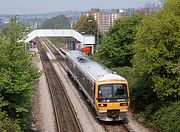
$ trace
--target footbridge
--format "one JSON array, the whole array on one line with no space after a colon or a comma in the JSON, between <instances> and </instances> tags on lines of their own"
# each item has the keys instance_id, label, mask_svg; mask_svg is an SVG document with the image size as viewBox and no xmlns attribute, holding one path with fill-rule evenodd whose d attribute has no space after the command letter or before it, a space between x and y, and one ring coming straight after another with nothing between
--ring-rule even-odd
<instances>
[{"instance_id":1,"label":"footbridge","mask_svg":"<svg viewBox=\"0 0 180 132\"><path fill-rule=\"evenodd\" d=\"M26 39L25 40L26 43L37 37L72 37L79 41L81 45L81 48L83 48L87 46L93 47L91 48L94 49L95 40L95 36L89 35L83 35L75 30L73 29L36 29L34 30L28 34Z\"/></svg>"}]
</instances>

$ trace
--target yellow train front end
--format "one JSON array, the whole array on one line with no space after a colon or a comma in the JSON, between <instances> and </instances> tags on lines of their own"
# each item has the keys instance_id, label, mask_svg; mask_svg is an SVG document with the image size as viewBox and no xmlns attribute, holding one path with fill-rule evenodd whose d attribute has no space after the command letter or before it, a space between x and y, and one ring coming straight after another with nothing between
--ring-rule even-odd
<instances>
[{"instance_id":1,"label":"yellow train front end","mask_svg":"<svg viewBox=\"0 0 180 132\"><path fill-rule=\"evenodd\" d=\"M126 116L130 104L129 91L128 86L128 82L123 80L124 81L119 81L107 81L97 82L96 85L96 109L98 116L99 119L103 121L117 121L127 119Z\"/></svg>"}]
</instances>

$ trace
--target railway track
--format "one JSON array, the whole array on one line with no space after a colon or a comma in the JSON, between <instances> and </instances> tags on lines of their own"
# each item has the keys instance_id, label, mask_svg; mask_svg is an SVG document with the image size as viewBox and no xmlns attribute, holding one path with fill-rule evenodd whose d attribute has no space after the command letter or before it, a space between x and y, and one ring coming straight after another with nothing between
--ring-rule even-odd
<instances>
[{"instance_id":1,"label":"railway track","mask_svg":"<svg viewBox=\"0 0 180 132\"><path fill-rule=\"evenodd\" d=\"M111 122L113 123L105 122L100 122L100 124L104 127L105 131L109 132L113 131L114 132L128 132L128 130L126 126L121 122ZM63 57L61 57L57 50L52 46L51 45L45 38L41 39L46 43L47 43L48 48L49 48L57 59L58 61L64 68L65 70L65 63Z\"/></svg>"},{"instance_id":2,"label":"railway track","mask_svg":"<svg viewBox=\"0 0 180 132\"><path fill-rule=\"evenodd\" d=\"M130 130L126 129L128 128L124 126L122 122L110 122L112 123L108 122L101 122L101 123L104 127L106 131L107 132L113 132L111 131L116 132L127 132Z\"/></svg>"},{"instance_id":3,"label":"railway track","mask_svg":"<svg viewBox=\"0 0 180 132\"><path fill-rule=\"evenodd\" d=\"M76 117L75 111L74 111L71 103L67 95L63 85L58 77L56 72L53 67L45 51L47 49L41 48L43 47L41 44L40 40L36 40L38 49L40 51L40 55L44 69L49 87L49 89L51 96L54 109L55 116L56 120L57 131L60 132L78 132L82 131L82 129L78 120Z\"/></svg>"},{"instance_id":4,"label":"railway track","mask_svg":"<svg viewBox=\"0 0 180 132\"><path fill-rule=\"evenodd\" d=\"M50 41L46 41L48 40L44 38L41 38L43 42L44 41L47 45L47 46L51 51L54 55L58 61L64 68L65 69L66 68L65 64L65 60L64 59L58 52L49 42Z\"/></svg>"}]
</instances>

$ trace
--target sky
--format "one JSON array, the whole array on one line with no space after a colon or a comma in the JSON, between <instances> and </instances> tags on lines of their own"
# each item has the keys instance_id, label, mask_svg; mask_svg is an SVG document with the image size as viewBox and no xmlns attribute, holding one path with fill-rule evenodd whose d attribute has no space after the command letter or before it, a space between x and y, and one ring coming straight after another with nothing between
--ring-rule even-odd
<instances>
[{"instance_id":1,"label":"sky","mask_svg":"<svg viewBox=\"0 0 180 132\"><path fill-rule=\"evenodd\" d=\"M30 14L45 13L49 13L59 11L87 11L91 9L92 8L109 9L116 8L120 9L125 8L135 8L144 6L148 3L154 3L159 4L159 1L161 0L0 0L0 14Z\"/></svg>"}]
</instances>

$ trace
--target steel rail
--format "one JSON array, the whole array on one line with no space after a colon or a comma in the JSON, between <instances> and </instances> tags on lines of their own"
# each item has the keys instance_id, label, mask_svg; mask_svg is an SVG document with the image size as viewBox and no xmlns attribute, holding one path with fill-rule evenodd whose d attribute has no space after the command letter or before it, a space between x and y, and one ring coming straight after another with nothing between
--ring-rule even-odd
<instances>
[{"instance_id":1,"label":"steel rail","mask_svg":"<svg viewBox=\"0 0 180 132\"><path fill-rule=\"evenodd\" d=\"M54 109L55 117L56 117L57 131L65 132L64 131L69 132L73 131L77 132L82 131L82 129L79 122L78 123L76 115L69 98L67 95L66 90L65 92L64 87L57 74L52 65L45 52L45 49L42 49L41 50L41 45L39 40L38 48L40 51L40 48L42 53L41 56L41 58L45 72L47 79L52 100Z\"/></svg>"}]
</instances>

